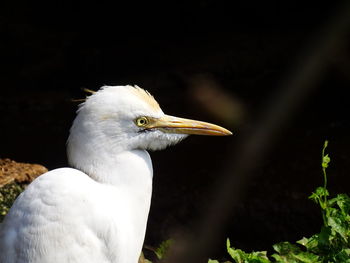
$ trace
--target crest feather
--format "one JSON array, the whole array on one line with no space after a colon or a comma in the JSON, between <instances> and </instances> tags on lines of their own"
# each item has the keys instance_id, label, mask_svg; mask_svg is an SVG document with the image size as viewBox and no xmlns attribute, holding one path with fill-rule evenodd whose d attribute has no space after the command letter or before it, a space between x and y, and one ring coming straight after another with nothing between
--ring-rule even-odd
<instances>
[{"instance_id":1,"label":"crest feather","mask_svg":"<svg viewBox=\"0 0 350 263\"><path fill-rule=\"evenodd\" d=\"M134 86L129 86L129 85L126 87L130 87L133 93L138 97L147 103L150 107L156 111L157 111L161 110L159 105L158 103L151 94L147 91L143 89L136 85Z\"/></svg>"}]
</instances>

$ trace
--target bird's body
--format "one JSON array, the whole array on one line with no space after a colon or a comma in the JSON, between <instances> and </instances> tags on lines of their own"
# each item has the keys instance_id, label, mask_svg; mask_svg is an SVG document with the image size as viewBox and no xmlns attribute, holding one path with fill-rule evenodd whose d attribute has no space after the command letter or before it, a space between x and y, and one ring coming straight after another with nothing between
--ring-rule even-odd
<instances>
[{"instance_id":1,"label":"bird's body","mask_svg":"<svg viewBox=\"0 0 350 263\"><path fill-rule=\"evenodd\" d=\"M152 185L151 170L146 175L144 189L133 191L127 187L104 184L97 182L79 170L68 168L60 168L49 172L41 176L26 189L11 209L0 230L0 262L31 262L42 263L83 262L88 263L99 262L103 263L118 262L137 262L143 242L150 202ZM136 222L130 222L133 218Z\"/></svg>"},{"instance_id":2,"label":"bird's body","mask_svg":"<svg viewBox=\"0 0 350 263\"><path fill-rule=\"evenodd\" d=\"M97 262L102 263L137 263L144 239L151 198L153 173L151 159L146 149L157 150L178 142L190 134L227 135L228 131L215 125L199 122L189 125L189 120L177 118L165 115L153 97L140 88L128 86L105 87L88 98L81 107L71 129L67 147L69 163L75 168L62 168L51 171L37 178L18 198L0 226L0 263L54 263L58 262L77 263Z\"/></svg>"}]
</instances>

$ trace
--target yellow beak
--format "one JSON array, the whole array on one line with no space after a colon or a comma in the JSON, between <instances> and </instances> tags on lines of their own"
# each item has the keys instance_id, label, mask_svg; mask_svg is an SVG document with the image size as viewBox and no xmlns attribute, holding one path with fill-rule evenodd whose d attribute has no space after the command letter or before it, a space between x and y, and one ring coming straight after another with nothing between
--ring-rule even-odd
<instances>
[{"instance_id":1,"label":"yellow beak","mask_svg":"<svg viewBox=\"0 0 350 263\"><path fill-rule=\"evenodd\" d=\"M220 126L205 122L194 120L189 119L181 118L166 115L161 118L153 119L151 123L148 125L147 129L158 129L168 133L188 134L199 135L204 135L221 136L232 135L232 132Z\"/></svg>"}]
</instances>

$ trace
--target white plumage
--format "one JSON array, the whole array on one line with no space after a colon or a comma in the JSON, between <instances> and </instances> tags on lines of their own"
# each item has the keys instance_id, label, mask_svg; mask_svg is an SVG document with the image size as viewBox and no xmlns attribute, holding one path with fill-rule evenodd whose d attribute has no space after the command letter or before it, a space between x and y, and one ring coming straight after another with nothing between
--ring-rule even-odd
<instances>
[{"instance_id":1,"label":"white plumage","mask_svg":"<svg viewBox=\"0 0 350 263\"><path fill-rule=\"evenodd\" d=\"M158 104L150 94L139 87L125 86L105 86L89 97L80 107L71 129L67 145L68 160L73 168L61 168L46 173L35 180L28 187L17 199L1 225L0 234L0 263L93 263L137 263L143 244L151 198L153 173L151 158L146 150L160 150L183 139L189 134L218 135L227 135L231 134L228 130L212 124L164 115Z\"/></svg>"}]
</instances>

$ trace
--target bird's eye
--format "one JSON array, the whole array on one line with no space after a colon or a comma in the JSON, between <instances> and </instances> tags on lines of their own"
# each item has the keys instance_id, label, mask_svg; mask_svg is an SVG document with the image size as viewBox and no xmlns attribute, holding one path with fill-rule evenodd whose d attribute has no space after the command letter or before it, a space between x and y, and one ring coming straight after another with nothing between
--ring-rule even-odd
<instances>
[{"instance_id":1,"label":"bird's eye","mask_svg":"<svg viewBox=\"0 0 350 263\"><path fill-rule=\"evenodd\" d=\"M149 122L150 121L146 118L148 117L140 117L136 119L135 122L137 126L142 127L146 126Z\"/></svg>"}]
</instances>

